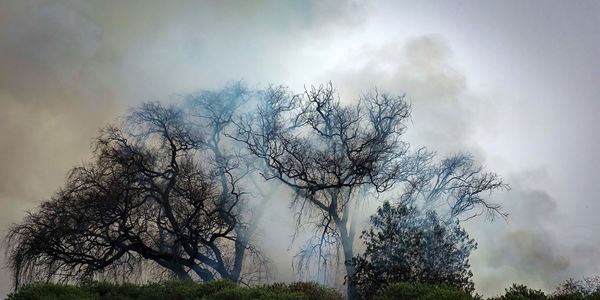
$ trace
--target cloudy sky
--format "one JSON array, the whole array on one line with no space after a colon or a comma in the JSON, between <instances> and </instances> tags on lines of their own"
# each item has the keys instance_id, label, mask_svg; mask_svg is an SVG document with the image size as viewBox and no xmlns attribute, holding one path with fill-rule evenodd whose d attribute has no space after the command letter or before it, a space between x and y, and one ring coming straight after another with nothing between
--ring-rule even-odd
<instances>
[{"instance_id":1,"label":"cloudy sky","mask_svg":"<svg viewBox=\"0 0 600 300\"><path fill-rule=\"evenodd\" d=\"M565 278L600 274L600 203L597 171L600 167L600 136L597 124L600 100L600 1L368 1L242 1L238 2L162 1L46 1L8 0L0 2L0 224L1 232L61 186L68 169L89 159L91 142L98 129L124 113L126 108L146 100L167 99L198 90L216 88L232 80L245 80L250 86L263 87L270 83L285 84L295 89L332 80L344 101L354 101L360 92L374 87L394 93L406 93L414 108L407 138L412 142L441 152L471 151L487 168L502 174L513 190L493 196L512 214L506 222L477 220L465 225L480 244L472 258L477 289L487 295L494 295L513 282L522 282L536 288L551 289ZM7 272L0 272L0 297L7 293L10 283Z\"/></svg>"}]
</instances>

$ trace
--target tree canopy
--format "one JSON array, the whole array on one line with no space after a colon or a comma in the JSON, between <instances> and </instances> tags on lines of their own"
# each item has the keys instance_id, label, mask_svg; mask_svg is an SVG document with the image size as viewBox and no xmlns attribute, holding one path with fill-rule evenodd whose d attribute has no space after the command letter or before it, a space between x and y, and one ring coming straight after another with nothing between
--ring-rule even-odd
<instances>
[{"instance_id":1,"label":"tree canopy","mask_svg":"<svg viewBox=\"0 0 600 300\"><path fill-rule=\"evenodd\" d=\"M256 251L245 236L239 235L240 229L248 227L248 213L243 211L244 193L240 188L237 161L221 156L217 162L207 151L206 137L189 124L180 108L164 106L158 103L147 103L130 112L122 126L109 126L103 129L95 144L95 162L72 169L65 185L56 195L27 216L22 222L12 227L8 237L11 266L14 272L16 285L40 279L80 280L100 275L121 277L134 276L143 262L149 261L181 279L199 278L205 281L217 278L240 280L246 250Z\"/></svg>"},{"instance_id":2,"label":"tree canopy","mask_svg":"<svg viewBox=\"0 0 600 300\"><path fill-rule=\"evenodd\" d=\"M353 263L357 270L356 274L350 279L355 283L362 299L367 299L381 291L388 285L400 282L421 283L450 286L471 293L474 289L469 262L469 255L476 247L475 241L468 236L457 220L447 223L440 219L434 211L423 213L414 207L410 207L400 204L395 206L386 201L370 219L371 227L364 231L362 235L366 248L363 254L354 258Z\"/></svg>"},{"instance_id":3,"label":"tree canopy","mask_svg":"<svg viewBox=\"0 0 600 300\"><path fill-rule=\"evenodd\" d=\"M258 221L275 194L276 186L285 186L294 193L289 202L294 210L297 229L310 224L312 236L296 256L296 265L300 271L316 264L318 278L321 268L342 266L349 299L356 299L357 268L362 275L368 268L356 262L355 247L359 208L376 196L394 193L400 207L384 206L372 220L375 231L362 235L370 239L363 262L377 264L372 255L394 264L403 279L445 282L469 291L468 263L464 256L475 246L455 221L483 214L490 216L504 215L500 205L488 201L486 194L507 187L497 174L485 171L467 154L460 153L439 159L435 153L422 147L412 147L403 137L412 110L404 95L394 95L373 90L365 93L356 101L341 101L332 84L321 85L296 93L284 86L273 86L263 90L250 90L239 82L218 90L195 93L172 105L148 102L130 110L121 123L104 127L94 143L94 160L72 169L63 188L11 228L7 238L7 251L17 286L40 279L66 281L105 277L126 280L149 270L186 280L195 279L206 281L220 278L245 282L262 276L266 262L254 238ZM390 256L389 241L378 237L377 230L389 232L389 239L401 241L401 246L413 252ZM390 219L398 231L383 227L382 220ZM430 251L438 251L449 258L442 262ZM411 263L419 264L418 269L405 267Z\"/></svg>"}]
</instances>

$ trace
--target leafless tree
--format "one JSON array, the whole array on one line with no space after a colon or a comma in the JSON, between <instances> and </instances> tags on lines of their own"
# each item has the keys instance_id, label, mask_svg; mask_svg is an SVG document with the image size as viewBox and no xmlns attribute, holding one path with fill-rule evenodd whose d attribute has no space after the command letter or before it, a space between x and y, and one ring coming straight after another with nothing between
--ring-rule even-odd
<instances>
[{"instance_id":1,"label":"leafless tree","mask_svg":"<svg viewBox=\"0 0 600 300\"><path fill-rule=\"evenodd\" d=\"M322 258L322 249L328 245L341 243L346 276L350 277L355 271L350 261L354 255L353 246L356 230L352 225L353 200L359 189L370 188L379 193L389 190L397 182L413 176L429 160L429 155L421 149L411 154L408 144L400 139L405 129L404 123L409 116L410 109L403 96L397 97L375 92L364 95L356 105L343 105L337 100L334 88L330 84L306 90L303 94L293 94L285 87L273 87L263 92L264 101L254 118L240 120L236 139L246 144L251 153L264 161L270 171L261 173L268 180L277 179L295 190L297 195L293 203L299 210L298 225L309 219L318 237L317 242L308 249L309 254L315 252ZM350 283L347 287L348 298L353 299L355 294L355 286Z\"/></svg>"},{"instance_id":2,"label":"leafless tree","mask_svg":"<svg viewBox=\"0 0 600 300\"><path fill-rule=\"evenodd\" d=\"M477 164L471 155L459 153L445 158L436 163L431 163L415 176L406 181L406 186L401 197L401 201L405 205L418 208L422 211L434 211L447 222L453 222L458 219L464 221L483 214L492 220L498 216L505 218L507 214L499 204L491 202L485 198L495 191L510 188L497 173L483 171L483 167Z\"/></svg>"},{"instance_id":3,"label":"leafless tree","mask_svg":"<svg viewBox=\"0 0 600 300\"><path fill-rule=\"evenodd\" d=\"M458 155L433 164L433 153L421 149L411 150L402 137L411 109L402 96L394 96L376 91L364 94L357 103L350 105L340 103L331 84L312 88L296 95L283 86L252 92L240 84L233 84L221 90L201 92L187 97L185 105L165 107L157 103L147 103L132 111L121 126L110 126L104 129L95 144L95 162L72 170L64 188L10 230L7 240L9 257L16 285L38 279L74 280L107 275L133 277L143 264L150 262L160 270L167 270L180 279L199 278L204 281L219 277L244 282L263 268L265 260L251 243L265 204L277 191L271 183L265 190L252 174L259 173L268 182L275 182L294 189L297 226L311 225L314 236L297 256L299 265L306 266L316 257L318 265L338 265L336 258L342 257L347 279L356 273L351 261L354 255L356 206L367 200L365 193L383 193L397 187L403 190L401 201L429 205L447 200L450 219L481 207L492 216L501 211L499 206L486 202L482 194L505 186L494 173L486 173L467 156ZM249 205L248 185L259 196L258 206ZM349 280L347 289L350 300L356 296L355 285Z\"/></svg>"},{"instance_id":4,"label":"leafless tree","mask_svg":"<svg viewBox=\"0 0 600 300\"><path fill-rule=\"evenodd\" d=\"M474 289L468 256L476 247L475 241L471 239L459 223L480 215L486 215L489 219L508 216L500 205L489 201L486 196L495 191L509 188L496 173L486 172L468 154L455 154L436 162L432 161L404 183L399 203L394 205L384 203L371 218L371 229L363 231L362 236L366 248L364 254L357 256L354 261L357 271L352 279L357 286L360 299L369 299L388 284L399 282L415 282L450 285L472 293Z\"/></svg>"},{"instance_id":5,"label":"leafless tree","mask_svg":"<svg viewBox=\"0 0 600 300\"><path fill-rule=\"evenodd\" d=\"M221 89L212 91L206 90L187 96L183 106L190 124L205 137L202 144L206 150L205 155L214 164L214 175L220 183L220 201L226 202L230 194L229 187L229 172L233 172L249 194L253 201L245 201L237 208L244 211L244 215L248 216L246 226L235 226L234 230L237 237L234 244L235 248L235 267L233 271L238 277L244 267L247 274L251 273L257 275L257 280L261 280L266 274L266 266L263 258L256 263L245 255L248 243L253 239L270 194L276 190L272 185L267 192L257 181L254 175L261 164L256 164L249 155L244 146L230 137L235 118L239 117L241 110L253 110L251 101L255 92L246 87L242 82L234 82ZM227 171L229 166L235 161L235 169Z\"/></svg>"},{"instance_id":6,"label":"leafless tree","mask_svg":"<svg viewBox=\"0 0 600 300\"><path fill-rule=\"evenodd\" d=\"M376 91L364 94L355 105L344 105L337 99L334 87L330 84L309 89L300 94L294 94L285 87L271 87L262 93L263 102L255 115L239 121L236 139L246 144L250 152L263 161L269 168L261 174L268 180L275 179L296 190L296 197L292 203L297 209L297 226L312 225L315 236L299 253L300 262L306 262L313 254L324 263L328 259L327 249L335 251L341 246L346 278L351 278L356 271L350 261L354 254L353 244L356 232L352 216L358 202L367 200L358 192L368 190L378 193L386 192L403 182L401 200L411 205L422 202L432 207L444 201L448 204L448 219L454 219L476 208L481 208L491 217L504 214L499 205L485 201L483 194L506 186L496 174L483 172L469 156L460 154L434 163L434 154L421 148L411 152L408 143L401 139L405 129L405 123L410 115L410 108L403 96L394 96ZM355 299L356 290L353 282L347 281L347 294L350 299Z\"/></svg>"},{"instance_id":7,"label":"leafless tree","mask_svg":"<svg viewBox=\"0 0 600 300\"><path fill-rule=\"evenodd\" d=\"M14 276L16 286L33 280L54 279L66 281L92 278L100 274L132 275L141 263L150 261L181 279L198 278L205 281L218 277L239 281L245 256L259 254L246 237L239 234L248 225L248 218L239 210L246 196L239 186L238 162L230 157L221 157L218 162L212 161L207 153L207 137L188 122L182 110L175 107L165 107L157 103L147 103L131 112L121 127L111 126L104 129L95 143L95 161L91 164L75 168L71 172L64 188L10 230L7 240L9 246L7 250Z\"/></svg>"}]
</instances>

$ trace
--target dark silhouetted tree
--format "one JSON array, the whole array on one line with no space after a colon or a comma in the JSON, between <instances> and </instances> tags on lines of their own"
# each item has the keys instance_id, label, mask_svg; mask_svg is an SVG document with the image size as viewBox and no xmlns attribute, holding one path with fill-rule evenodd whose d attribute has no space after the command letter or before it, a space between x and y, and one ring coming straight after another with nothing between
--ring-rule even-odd
<instances>
[{"instance_id":1,"label":"dark silhouetted tree","mask_svg":"<svg viewBox=\"0 0 600 300\"><path fill-rule=\"evenodd\" d=\"M139 274L141 267L149 264L159 270L166 270L179 278L208 280L219 278L241 281L266 261L251 243L262 209L258 209L276 194L275 185L258 182L252 174L259 173L268 182L290 187L296 194L291 200L296 209L297 229L307 224L312 226L313 237L297 256L298 265L307 267L315 256L319 266L334 262L337 268L340 255L348 280L347 295L352 300L356 295L353 264L357 206L371 197L394 189L401 190L400 202L424 211L439 207L438 203L449 203L448 208L435 214L442 220L453 220L472 211L466 218L483 213L479 207L493 216L500 212L500 207L485 201L483 193L505 186L497 175L483 172L468 156L458 155L433 164L434 155L422 149L412 150L402 138L411 109L402 96L394 96L376 91L364 94L357 103L345 105L338 100L332 85L315 87L295 95L285 87L275 87L262 91L250 91L238 83L218 91L206 91L186 97L185 105L179 107L148 103L131 111L121 126L110 126L104 129L96 142L94 162L72 170L63 189L11 229L7 237L8 255L17 285L38 279L77 280L109 275L125 278ZM258 205L249 205L249 198L259 198ZM256 197L248 197L249 185Z\"/></svg>"},{"instance_id":2,"label":"dark silhouetted tree","mask_svg":"<svg viewBox=\"0 0 600 300\"><path fill-rule=\"evenodd\" d=\"M477 216L483 215L492 220L498 216L505 218L508 214L503 211L501 205L485 200L492 192L510 188L497 173L487 172L468 154L460 153L445 158L436 163L430 163L415 176L409 179L400 198L400 202L408 206L416 206L422 211L433 210L437 212L440 218L447 220L460 219L464 221Z\"/></svg>"},{"instance_id":3,"label":"dark silhouetted tree","mask_svg":"<svg viewBox=\"0 0 600 300\"><path fill-rule=\"evenodd\" d=\"M313 87L301 94L294 94L285 87L274 87L263 92L263 103L259 108L258 115L239 121L237 139L246 144L251 153L263 160L270 169L262 174L267 180L276 179L294 189L297 196L292 204L299 209L297 223L299 227L307 223L313 225L314 238L299 254L301 262L313 255L324 261L329 258L323 254L325 248L329 247L335 252L340 244L347 278L354 277L355 268L351 261L354 256L355 224L353 216L357 203L366 198L359 197L360 192L370 191L379 194L390 190L400 182L409 182L404 200L416 202L421 194L431 193L430 199L443 200L435 194L442 193L453 196L455 215L483 205L492 212L499 210L499 206L489 204L481 198L476 190L487 191L486 186L503 186L502 182L493 173L476 183L467 175L463 186L430 166L433 155L421 149L411 152L408 143L402 140L406 121L410 114L410 108L402 96L394 96L376 91L364 94L356 104L344 105L337 98L333 85L329 85ZM347 294L350 299L356 298L356 287L351 279L347 286ZM441 179L440 183L431 182L433 178ZM474 170L477 175L482 170ZM433 202L425 199L427 204Z\"/></svg>"},{"instance_id":4,"label":"dark silhouetted tree","mask_svg":"<svg viewBox=\"0 0 600 300\"><path fill-rule=\"evenodd\" d=\"M239 186L238 163L234 157L224 155L216 159L205 134L189 123L183 111L175 107L165 107L157 103L147 103L131 111L121 127L111 126L104 129L95 143L95 159L93 163L75 168L71 171L66 184L52 199L43 202L37 210L31 213L20 223L12 227L7 238L10 264L14 273L16 286L35 280L79 280L111 275L122 278L135 275L143 263L150 262L159 269L167 270L180 279L198 278L205 281L215 278L224 278L236 281L240 280L243 260L250 253L257 253L245 235L239 235L248 225L248 217L240 209L245 197Z\"/></svg>"}]
</instances>

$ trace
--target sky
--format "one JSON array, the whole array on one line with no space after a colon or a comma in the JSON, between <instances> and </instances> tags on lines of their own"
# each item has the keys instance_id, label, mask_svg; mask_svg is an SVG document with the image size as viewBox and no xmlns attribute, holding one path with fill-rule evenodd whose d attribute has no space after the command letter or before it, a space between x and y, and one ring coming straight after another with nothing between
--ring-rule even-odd
<instances>
[{"instance_id":1,"label":"sky","mask_svg":"<svg viewBox=\"0 0 600 300\"><path fill-rule=\"evenodd\" d=\"M566 278L600 275L599 195L600 141L596 117L600 108L600 1L255 1L52 1L4 0L0 2L0 228L2 232L62 186L68 169L91 159L90 146L100 127L115 121L130 107L149 100L167 100L203 89L216 89L233 80L243 80L253 88L282 83L300 92L305 86L332 81L343 101L354 102L362 92L374 88L397 94L406 94L414 109L406 138L412 143L434 149L441 155L462 151L472 153L486 168L502 175L512 190L492 195L492 200L502 203L511 216L505 221L471 220L465 226L480 245L471 258L477 291L494 296L515 281L549 291ZM0 298L9 291L10 280L7 272L0 272ZM283 233L263 231L266 243ZM293 254L275 259L287 265ZM271 213L274 219L282 210Z\"/></svg>"}]
</instances>

